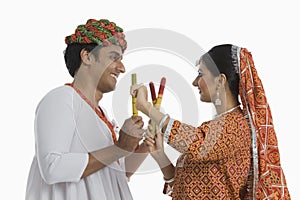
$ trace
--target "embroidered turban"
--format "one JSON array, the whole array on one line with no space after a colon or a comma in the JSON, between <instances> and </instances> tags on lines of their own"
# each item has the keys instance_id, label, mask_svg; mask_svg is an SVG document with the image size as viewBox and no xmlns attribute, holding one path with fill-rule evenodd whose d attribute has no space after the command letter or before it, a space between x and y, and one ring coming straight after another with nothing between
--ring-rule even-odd
<instances>
[{"instance_id":1,"label":"embroidered turban","mask_svg":"<svg viewBox=\"0 0 300 200\"><path fill-rule=\"evenodd\" d=\"M80 25L76 28L75 33L65 38L65 43L68 44L78 43L85 44L94 43L99 45L108 46L112 44L120 46L123 52L124 52L127 46L127 41L126 43L124 32L123 34L123 29L117 26L114 22L110 22L109 20L105 19L100 19L99 21L94 19L89 19L86 24L82 25Z\"/></svg>"}]
</instances>

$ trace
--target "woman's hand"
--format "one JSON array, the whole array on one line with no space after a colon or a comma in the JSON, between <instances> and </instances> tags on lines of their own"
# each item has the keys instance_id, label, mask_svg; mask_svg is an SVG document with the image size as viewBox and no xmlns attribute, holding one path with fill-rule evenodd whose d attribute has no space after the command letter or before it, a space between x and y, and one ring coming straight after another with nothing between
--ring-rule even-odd
<instances>
[{"instance_id":1,"label":"woman's hand","mask_svg":"<svg viewBox=\"0 0 300 200\"><path fill-rule=\"evenodd\" d=\"M159 166L166 180L172 180L175 174L175 168L164 151L164 135L158 131L158 127L156 125L156 133L154 137L151 133L152 127L150 124L152 123L149 123L147 131L145 137L144 142L148 147L151 155L157 163ZM169 182L170 186L174 184Z\"/></svg>"},{"instance_id":2,"label":"woman's hand","mask_svg":"<svg viewBox=\"0 0 300 200\"><path fill-rule=\"evenodd\" d=\"M149 116L150 109L152 105L150 104L152 103L148 102L148 93L147 89L144 85L140 84L136 84L136 85L131 86L130 92L132 96L132 97L136 98L136 108L143 113L148 116Z\"/></svg>"},{"instance_id":3,"label":"woman's hand","mask_svg":"<svg viewBox=\"0 0 300 200\"><path fill-rule=\"evenodd\" d=\"M152 128L151 123L149 123L148 128L146 132L145 139L144 138L144 143L148 146L149 150L149 151L151 155L154 159L160 159L158 158L164 154L164 145L163 134L158 131L158 126L156 126L156 133L154 137L152 133L151 134Z\"/></svg>"}]
</instances>

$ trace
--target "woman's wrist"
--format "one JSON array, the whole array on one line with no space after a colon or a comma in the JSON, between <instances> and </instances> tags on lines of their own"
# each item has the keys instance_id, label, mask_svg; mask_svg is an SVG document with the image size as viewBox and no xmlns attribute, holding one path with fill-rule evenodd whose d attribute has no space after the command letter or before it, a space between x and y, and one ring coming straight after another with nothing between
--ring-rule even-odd
<instances>
[{"instance_id":1,"label":"woman's wrist","mask_svg":"<svg viewBox=\"0 0 300 200\"><path fill-rule=\"evenodd\" d=\"M163 150L159 150L159 151L152 152L151 155L153 158L158 164L161 168L166 166L170 164L170 161L167 156Z\"/></svg>"},{"instance_id":2,"label":"woman's wrist","mask_svg":"<svg viewBox=\"0 0 300 200\"><path fill-rule=\"evenodd\" d=\"M139 149L135 152L138 153L147 153L148 155L149 151L147 145L145 143L141 143L143 144L140 144Z\"/></svg>"},{"instance_id":3,"label":"woman's wrist","mask_svg":"<svg viewBox=\"0 0 300 200\"><path fill-rule=\"evenodd\" d=\"M141 112L148 116L149 118L150 114L150 111L152 107L152 104L149 102L145 102L142 106Z\"/></svg>"},{"instance_id":4,"label":"woman's wrist","mask_svg":"<svg viewBox=\"0 0 300 200\"><path fill-rule=\"evenodd\" d=\"M157 150L152 152L151 153L152 157L156 160L160 160L161 159L165 156L165 152L162 150Z\"/></svg>"}]
</instances>

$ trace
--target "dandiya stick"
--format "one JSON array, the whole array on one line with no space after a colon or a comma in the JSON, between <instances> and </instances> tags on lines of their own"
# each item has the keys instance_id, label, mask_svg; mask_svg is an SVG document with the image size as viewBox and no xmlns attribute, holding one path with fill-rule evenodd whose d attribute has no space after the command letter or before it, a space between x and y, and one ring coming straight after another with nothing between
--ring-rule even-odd
<instances>
[{"instance_id":1,"label":"dandiya stick","mask_svg":"<svg viewBox=\"0 0 300 200\"><path fill-rule=\"evenodd\" d=\"M132 97L132 115L134 116L138 116L138 111L136 107L136 98L134 97ZM134 86L137 82L137 77L135 73L131 75L132 86L133 84Z\"/></svg>"},{"instance_id":2,"label":"dandiya stick","mask_svg":"<svg viewBox=\"0 0 300 200\"><path fill-rule=\"evenodd\" d=\"M136 107L136 98L132 97L132 112L133 114L131 115L135 116L138 116L138 111ZM135 73L131 75L132 86L133 84L134 86L137 82L137 77ZM135 150L136 152L139 148L139 145L137 145L137 148L136 146Z\"/></svg>"},{"instance_id":3,"label":"dandiya stick","mask_svg":"<svg viewBox=\"0 0 300 200\"><path fill-rule=\"evenodd\" d=\"M160 110L162 100L165 86L166 82L166 78L164 76L161 80L159 89L158 96L155 102L155 105L154 105L157 110ZM151 122L152 128L152 134L155 135L156 130L155 132L156 126L154 122L152 124Z\"/></svg>"},{"instance_id":4,"label":"dandiya stick","mask_svg":"<svg viewBox=\"0 0 300 200\"><path fill-rule=\"evenodd\" d=\"M163 94L166 82L166 78L164 76L161 80L159 90L157 99L155 105L155 107L159 110L160 108L163 96Z\"/></svg>"},{"instance_id":5,"label":"dandiya stick","mask_svg":"<svg viewBox=\"0 0 300 200\"><path fill-rule=\"evenodd\" d=\"M153 106L155 106L156 101L156 97L155 88L153 82L150 82L149 84L152 100ZM151 121L151 125L152 129L151 134L154 135L155 135L156 124L155 123L152 119Z\"/></svg>"},{"instance_id":6,"label":"dandiya stick","mask_svg":"<svg viewBox=\"0 0 300 200\"><path fill-rule=\"evenodd\" d=\"M153 105L155 105L156 100L156 96L155 89L153 82L150 82L149 85L151 94L152 100Z\"/></svg>"}]
</instances>

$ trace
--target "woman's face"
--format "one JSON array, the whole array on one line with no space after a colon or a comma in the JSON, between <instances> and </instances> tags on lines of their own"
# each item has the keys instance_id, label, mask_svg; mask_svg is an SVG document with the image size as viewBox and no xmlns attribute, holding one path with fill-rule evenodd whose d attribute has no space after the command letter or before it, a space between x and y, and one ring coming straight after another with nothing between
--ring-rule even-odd
<instances>
[{"instance_id":1,"label":"woman's face","mask_svg":"<svg viewBox=\"0 0 300 200\"><path fill-rule=\"evenodd\" d=\"M193 82L193 86L197 87L199 91L200 96L200 100L203 102L211 102L215 100L216 99L217 83L217 77L214 77L211 72L207 69L206 65L205 65L202 60L199 65L198 74L198 75Z\"/></svg>"}]
</instances>

